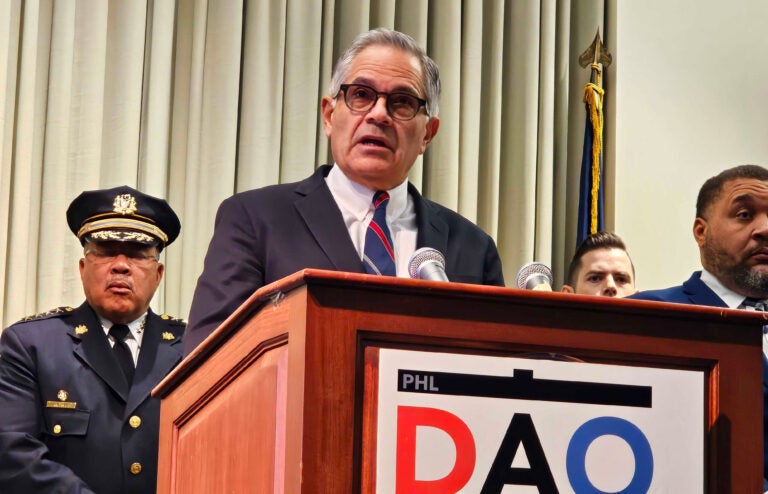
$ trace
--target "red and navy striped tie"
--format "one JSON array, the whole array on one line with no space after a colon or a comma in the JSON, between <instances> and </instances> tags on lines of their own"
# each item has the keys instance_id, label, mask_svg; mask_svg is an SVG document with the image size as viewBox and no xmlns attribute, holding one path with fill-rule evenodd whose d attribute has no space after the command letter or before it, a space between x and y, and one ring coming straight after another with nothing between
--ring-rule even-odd
<instances>
[{"instance_id":1,"label":"red and navy striped tie","mask_svg":"<svg viewBox=\"0 0 768 494\"><path fill-rule=\"evenodd\" d=\"M366 233L363 260L364 267L367 273L372 274L395 276L396 272L392 239L386 221L386 208L389 201L389 196L387 192L379 191L373 197L374 214Z\"/></svg>"}]
</instances>

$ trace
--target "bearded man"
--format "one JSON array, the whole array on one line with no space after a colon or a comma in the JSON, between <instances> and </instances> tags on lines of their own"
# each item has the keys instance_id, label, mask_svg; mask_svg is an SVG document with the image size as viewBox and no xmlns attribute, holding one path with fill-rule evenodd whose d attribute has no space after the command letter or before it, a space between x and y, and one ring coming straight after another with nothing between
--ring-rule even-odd
<instances>
[{"instance_id":1,"label":"bearded man","mask_svg":"<svg viewBox=\"0 0 768 494\"><path fill-rule=\"evenodd\" d=\"M693 235L699 245L702 271L696 271L683 285L665 289L640 292L630 298L751 310L767 310L768 304L768 169L755 165L743 165L728 169L707 180L699 191L696 208L696 216L693 226ZM768 422L766 414L768 410L768 341L764 338L763 344L764 442L764 479L768 479ZM764 488L768 488L768 482L764 482Z\"/></svg>"}]
</instances>

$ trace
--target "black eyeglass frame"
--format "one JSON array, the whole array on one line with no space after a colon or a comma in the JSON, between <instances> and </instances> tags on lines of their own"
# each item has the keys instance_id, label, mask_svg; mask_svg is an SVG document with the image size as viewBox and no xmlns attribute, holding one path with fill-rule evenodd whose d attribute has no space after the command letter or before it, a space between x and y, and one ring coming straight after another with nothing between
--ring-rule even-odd
<instances>
[{"instance_id":1,"label":"black eyeglass frame","mask_svg":"<svg viewBox=\"0 0 768 494\"><path fill-rule=\"evenodd\" d=\"M385 96L386 102L386 108L388 113L393 119L401 121L410 121L418 114L422 107L425 109L425 115L430 116L426 110L427 100L406 92L401 91L387 92L378 91L373 87L363 84L341 84L339 92L343 92L345 105L352 111L358 113L367 112L376 105L380 96ZM419 104L411 116L407 118L396 117L390 106L390 97L394 95L407 97L415 99ZM375 96L370 105L366 108L353 108L348 100L349 94L349 88L354 88L356 87L363 88L372 92Z\"/></svg>"}]
</instances>

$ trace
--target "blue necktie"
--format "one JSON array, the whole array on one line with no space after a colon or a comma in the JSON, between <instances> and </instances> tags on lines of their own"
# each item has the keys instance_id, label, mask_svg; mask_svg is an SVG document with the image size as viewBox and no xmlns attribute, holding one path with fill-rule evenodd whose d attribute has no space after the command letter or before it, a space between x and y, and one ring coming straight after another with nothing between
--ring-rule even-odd
<instances>
[{"instance_id":1,"label":"blue necktie","mask_svg":"<svg viewBox=\"0 0 768 494\"><path fill-rule=\"evenodd\" d=\"M373 197L374 214L366 233L363 260L364 267L367 273L372 274L395 276L396 272L392 239L386 221L386 207L389 201L389 196L387 192L379 191Z\"/></svg>"}]
</instances>

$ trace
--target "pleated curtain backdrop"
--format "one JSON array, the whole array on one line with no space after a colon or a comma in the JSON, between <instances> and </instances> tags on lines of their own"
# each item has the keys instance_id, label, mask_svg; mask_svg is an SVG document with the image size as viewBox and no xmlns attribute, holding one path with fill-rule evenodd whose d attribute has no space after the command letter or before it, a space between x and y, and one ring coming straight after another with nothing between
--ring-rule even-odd
<instances>
[{"instance_id":1,"label":"pleated curtain backdrop","mask_svg":"<svg viewBox=\"0 0 768 494\"><path fill-rule=\"evenodd\" d=\"M64 221L67 205L80 191L126 184L167 199L182 219L181 237L163 253L166 276L151 305L156 311L186 317L213 228L218 203L237 191L305 178L319 165L331 160L319 113L336 58L358 33L374 27L393 28L412 35L439 64L443 82L438 136L412 170L411 179L424 195L458 211L497 239L509 286L521 264L535 259L552 265L559 280L573 246L583 119L581 89L590 75L575 62L605 18L603 1L465 0L6 0L0 3L0 316L3 328L25 315L64 305L79 305L84 298L76 264L83 251Z\"/></svg>"}]
</instances>

